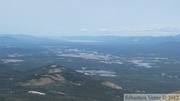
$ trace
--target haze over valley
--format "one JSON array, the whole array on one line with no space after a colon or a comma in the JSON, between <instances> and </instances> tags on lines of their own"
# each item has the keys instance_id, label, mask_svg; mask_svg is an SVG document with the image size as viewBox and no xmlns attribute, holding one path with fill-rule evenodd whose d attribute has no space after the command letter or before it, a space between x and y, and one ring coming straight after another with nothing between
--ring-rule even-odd
<instances>
[{"instance_id":1,"label":"haze over valley","mask_svg":"<svg viewBox=\"0 0 180 101\"><path fill-rule=\"evenodd\" d=\"M85 86L83 82L86 81L79 81L79 77L75 75L73 78L68 76L75 74L66 74L68 71L62 74L61 73L63 68L68 68L75 73L83 78L95 80L98 86L109 87L107 91L110 94L108 99L114 99L114 101L122 99L122 94L127 93L171 93L179 90L180 76L179 69L180 61L179 54L180 46L179 35L175 36L163 36L157 37L145 36L123 37L115 36L111 37L107 36L95 36L89 37L82 36L78 37L67 37L55 39L22 35L0 35L0 38L4 40L0 42L1 47L0 49L1 53L0 57L1 75L1 83L2 87L1 94L2 99L9 100L5 97L10 95L10 98L15 99L14 96L21 101L22 97L14 95L18 92L24 96L32 96L38 94L47 96L48 98L59 92L59 95L64 95L56 99L70 99L74 96L74 100L81 99L80 97L83 96L82 100L87 98L90 99L102 100L101 98L93 96L89 96L90 92L86 95L82 95L78 92L76 93L81 95L72 95L72 92L68 92L61 89L54 91L51 87L66 85L66 88L72 89L70 85L79 86L79 90ZM69 40L81 40L83 38L85 40L93 40L88 42L81 41L73 42ZM51 70L50 68L54 68L57 66L58 68ZM62 69L58 69L61 65ZM47 72L45 68L49 68ZM133 40L138 39L138 42ZM37 88L38 85L41 89ZM114 88L115 91L111 92Z\"/></svg>"}]
</instances>

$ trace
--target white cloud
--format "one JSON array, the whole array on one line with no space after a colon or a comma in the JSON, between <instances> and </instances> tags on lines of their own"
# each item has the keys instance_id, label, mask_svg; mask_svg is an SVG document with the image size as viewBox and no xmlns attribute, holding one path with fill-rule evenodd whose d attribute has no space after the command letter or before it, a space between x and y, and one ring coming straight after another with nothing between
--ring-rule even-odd
<instances>
[{"instance_id":1,"label":"white cloud","mask_svg":"<svg viewBox=\"0 0 180 101\"><path fill-rule=\"evenodd\" d=\"M98 29L99 32L108 32L108 29Z\"/></svg>"},{"instance_id":2,"label":"white cloud","mask_svg":"<svg viewBox=\"0 0 180 101\"><path fill-rule=\"evenodd\" d=\"M82 27L81 32L88 32L89 30L85 28L83 28Z\"/></svg>"},{"instance_id":3,"label":"white cloud","mask_svg":"<svg viewBox=\"0 0 180 101\"><path fill-rule=\"evenodd\" d=\"M86 35L106 35L121 36L167 36L176 35L180 33L180 28L166 27L162 27L160 28L144 28L140 29L142 28L136 29L108 29L104 28L95 30L91 30L91 32L90 30L85 28L81 29L81 32L90 32L92 33L86 33Z\"/></svg>"},{"instance_id":4,"label":"white cloud","mask_svg":"<svg viewBox=\"0 0 180 101\"><path fill-rule=\"evenodd\" d=\"M139 29L125 30L122 31L124 34L132 36L163 36L176 35L180 33L180 29L179 28L167 27L161 27L163 28L158 28L146 29L148 28Z\"/></svg>"},{"instance_id":5,"label":"white cloud","mask_svg":"<svg viewBox=\"0 0 180 101\"><path fill-rule=\"evenodd\" d=\"M159 28L155 29L158 31L165 32L180 32L180 29L179 28L169 27L165 27L163 28Z\"/></svg>"}]
</instances>

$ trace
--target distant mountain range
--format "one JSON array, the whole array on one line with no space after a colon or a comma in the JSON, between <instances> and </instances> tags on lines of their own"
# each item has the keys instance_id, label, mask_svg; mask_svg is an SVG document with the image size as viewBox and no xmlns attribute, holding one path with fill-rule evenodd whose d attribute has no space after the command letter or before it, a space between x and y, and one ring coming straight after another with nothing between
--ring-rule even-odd
<instances>
[{"instance_id":1,"label":"distant mountain range","mask_svg":"<svg viewBox=\"0 0 180 101\"><path fill-rule=\"evenodd\" d=\"M1 41L0 43L5 42L23 42L40 43L55 42L59 41L76 42L104 42L123 43L129 44L140 43L144 43L145 41L145 44L151 43L155 43L172 42L176 41L180 42L180 34L179 34L175 36L155 36L157 37L151 36L128 36L124 37L120 36L72 36L56 37L52 38L54 37L49 38L47 37L38 37L27 35L20 35L2 34L4 35L0 35L0 39Z\"/></svg>"},{"instance_id":2,"label":"distant mountain range","mask_svg":"<svg viewBox=\"0 0 180 101\"><path fill-rule=\"evenodd\" d=\"M76 46L76 48L81 47L86 47L90 46L97 47L103 47L101 48L108 46L107 49L110 49L117 50L119 49L114 49L114 47L116 48L121 47L121 51L122 53L127 54L126 52L128 49L128 54L131 53L147 53L151 52L167 54L172 55L177 55L173 53L180 53L180 34L179 34L175 36L155 36L157 37L151 36L129 36L125 37L117 36L77 36L57 37L38 37L27 35L12 35L8 34L10 35L0 35L0 46L10 46L27 47L34 47L51 46L72 46L72 47Z\"/></svg>"}]
</instances>

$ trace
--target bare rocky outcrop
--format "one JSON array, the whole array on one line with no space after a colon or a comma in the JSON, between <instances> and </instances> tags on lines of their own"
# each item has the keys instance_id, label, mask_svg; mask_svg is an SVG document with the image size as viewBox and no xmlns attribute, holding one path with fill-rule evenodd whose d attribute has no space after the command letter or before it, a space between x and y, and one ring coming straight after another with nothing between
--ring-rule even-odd
<instances>
[{"instance_id":1,"label":"bare rocky outcrop","mask_svg":"<svg viewBox=\"0 0 180 101\"><path fill-rule=\"evenodd\" d=\"M59 68L57 68L57 65L52 65L49 70L48 73L59 73L63 71Z\"/></svg>"},{"instance_id":2,"label":"bare rocky outcrop","mask_svg":"<svg viewBox=\"0 0 180 101\"><path fill-rule=\"evenodd\" d=\"M123 88L118 85L114 83L107 81L106 81L102 83L104 85L111 88L121 90Z\"/></svg>"},{"instance_id":3,"label":"bare rocky outcrop","mask_svg":"<svg viewBox=\"0 0 180 101\"><path fill-rule=\"evenodd\" d=\"M36 77L34 79L28 80L24 83L22 83L22 85L31 86L35 86L44 85L51 84L57 82L65 83L64 82L66 81L64 77L61 75L62 71L63 69L64 71L63 67L61 71L61 68L57 68L59 67L56 65L52 65L48 68L44 68L44 69L48 69L48 72L43 74L35 74Z\"/></svg>"}]
</instances>

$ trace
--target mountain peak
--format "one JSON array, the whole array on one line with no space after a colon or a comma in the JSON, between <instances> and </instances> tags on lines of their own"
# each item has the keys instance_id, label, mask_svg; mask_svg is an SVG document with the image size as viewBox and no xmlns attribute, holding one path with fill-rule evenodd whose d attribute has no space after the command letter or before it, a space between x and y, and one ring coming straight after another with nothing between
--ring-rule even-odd
<instances>
[{"instance_id":1,"label":"mountain peak","mask_svg":"<svg viewBox=\"0 0 180 101\"><path fill-rule=\"evenodd\" d=\"M51 65L46 67L45 67L39 71L36 71L38 72L32 75L34 76L30 75L32 76L31 79L24 81L26 82L22 84L24 85L33 86L45 85L54 83L58 82L65 83L67 81L63 76L63 74L62 76L64 69L65 71L65 68L57 65Z\"/></svg>"},{"instance_id":2,"label":"mountain peak","mask_svg":"<svg viewBox=\"0 0 180 101\"><path fill-rule=\"evenodd\" d=\"M14 82L8 85L10 86L17 87L20 89L15 89L7 88L12 92L18 92L18 97L16 97L16 99L20 99L25 95L28 97L25 99L31 99L32 96L35 97L33 101L39 101L39 100L41 96L35 96L38 95L45 95L42 97L43 101L48 101L52 100L52 99L50 99L55 97L57 99L53 99L55 101L59 101L63 99L66 100L66 99L70 101L118 101L122 99L121 97L124 91L121 87L111 82L106 81L102 83L102 81L97 80L83 74L62 66L57 65L53 64L54 65L48 65L33 69L33 70L28 71L25 75L18 79L18 81L11 81ZM13 95L17 93L10 93L9 96L15 96Z\"/></svg>"},{"instance_id":3,"label":"mountain peak","mask_svg":"<svg viewBox=\"0 0 180 101\"><path fill-rule=\"evenodd\" d=\"M51 65L49 69L48 73L60 73L64 70L66 69L62 67L60 67L57 65Z\"/></svg>"}]
</instances>

